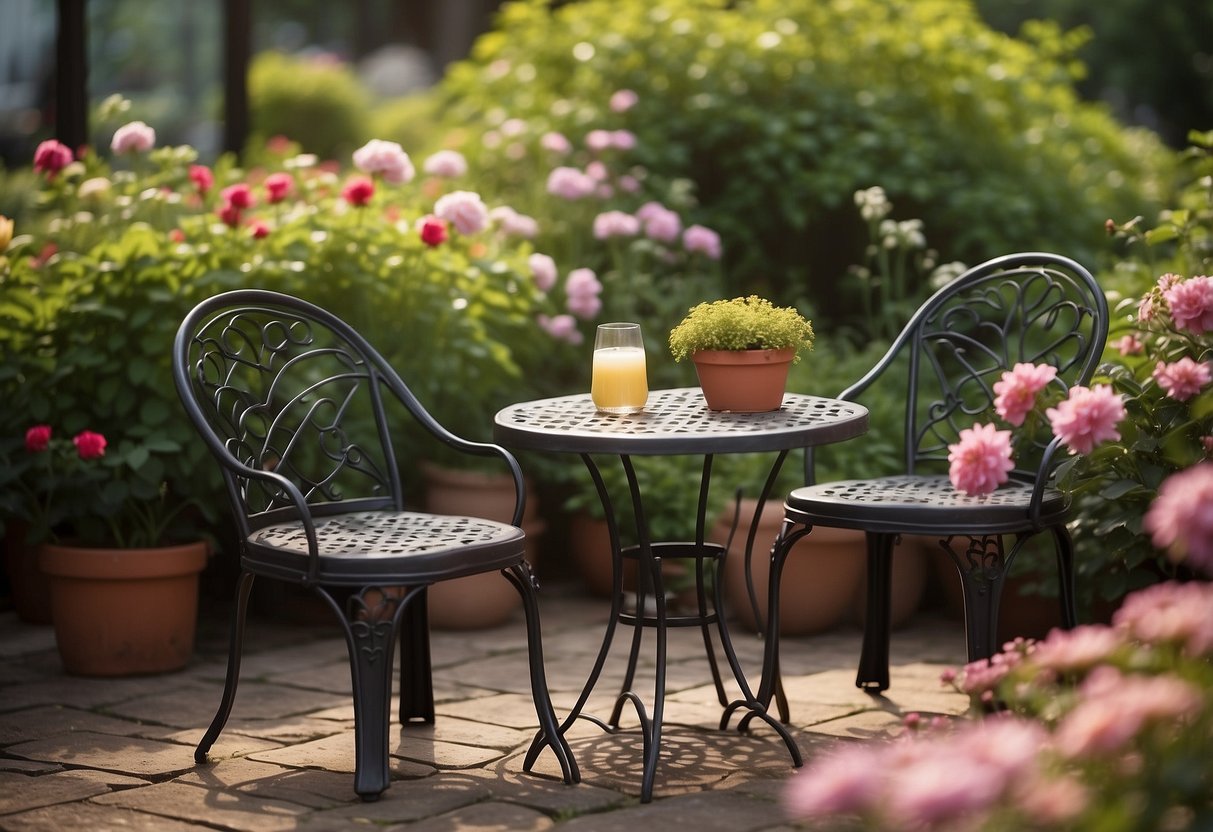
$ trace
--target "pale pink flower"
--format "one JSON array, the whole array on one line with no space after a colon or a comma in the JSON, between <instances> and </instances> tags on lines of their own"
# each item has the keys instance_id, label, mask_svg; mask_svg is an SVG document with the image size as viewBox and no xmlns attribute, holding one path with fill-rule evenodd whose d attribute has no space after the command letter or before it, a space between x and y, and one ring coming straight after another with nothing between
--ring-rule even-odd
<instances>
[{"instance_id":1,"label":"pale pink flower","mask_svg":"<svg viewBox=\"0 0 1213 832\"><path fill-rule=\"evenodd\" d=\"M602 309L602 301L599 296L587 294L585 295L569 295L566 300L566 307L570 313L583 320L588 320L596 316Z\"/></svg>"},{"instance_id":2,"label":"pale pink flower","mask_svg":"<svg viewBox=\"0 0 1213 832\"><path fill-rule=\"evenodd\" d=\"M639 98L637 93L629 89L620 89L613 93L609 100L609 108L616 113L622 113L631 109L637 103Z\"/></svg>"},{"instance_id":3,"label":"pale pink flower","mask_svg":"<svg viewBox=\"0 0 1213 832\"><path fill-rule=\"evenodd\" d=\"M1008 651L1004 650L987 659L979 659L965 665L959 678L959 689L965 694L972 696L994 691L1009 672L1023 661L1023 654L1014 650Z\"/></svg>"},{"instance_id":4,"label":"pale pink flower","mask_svg":"<svg viewBox=\"0 0 1213 832\"><path fill-rule=\"evenodd\" d=\"M548 292L553 288L557 280L557 269L554 259L548 255L540 253L532 253L527 260L537 287L543 292Z\"/></svg>"},{"instance_id":5,"label":"pale pink flower","mask_svg":"<svg viewBox=\"0 0 1213 832\"><path fill-rule=\"evenodd\" d=\"M566 200L578 200L593 194L597 184L594 179L582 171L571 167L562 166L554 169L549 174L546 186L547 192Z\"/></svg>"},{"instance_id":6,"label":"pale pink flower","mask_svg":"<svg viewBox=\"0 0 1213 832\"><path fill-rule=\"evenodd\" d=\"M1213 607L1213 584L1199 581L1183 583L1168 581L1128 594L1113 616L1113 626L1125 630L1129 636L1148 644L1174 644L1181 647L1190 656L1202 656L1213 654L1213 617L1209 612Z\"/></svg>"},{"instance_id":7,"label":"pale pink flower","mask_svg":"<svg viewBox=\"0 0 1213 832\"><path fill-rule=\"evenodd\" d=\"M610 149L613 145L613 138L611 132L603 129L596 129L590 131L585 138L585 143L588 149L596 153Z\"/></svg>"},{"instance_id":8,"label":"pale pink flower","mask_svg":"<svg viewBox=\"0 0 1213 832\"><path fill-rule=\"evenodd\" d=\"M687 227L683 232L682 237L683 246L686 251L694 253L701 253L711 260L718 260L721 255L721 243L719 235L714 231L704 226L695 224Z\"/></svg>"},{"instance_id":9,"label":"pale pink flower","mask_svg":"<svg viewBox=\"0 0 1213 832\"><path fill-rule=\"evenodd\" d=\"M502 134L507 137L516 137L525 133L527 129L527 125L525 120L518 118L509 118L500 125L499 129Z\"/></svg>"},{"instance_id":10,"label":"pale pink flower","mask_svg":"<svg viewBox=\"0 0 1213 832\"><path fill-rule=\"evenodd\" d=\"M1195 362L1190 357L1186 356L1170 364L1159 360L1153 373L1153 378L1170 398L1180 401L1186 401L1196 395L1213 377L1208 364Z\"/></svg>"},{"instance_id":11,"label":"pale pink flower","mask_svg":"<svg viewBox=\"0 0 1213 832\"><path fill-rule=\"evenodd\" d=\"M600 161L595 160L586 165L585 173L596 182L604 182L610 178L610 173L605 164Z\"/></svg>"},{"instance_id":12,"label":"pale pink flower","mask_svg":"<svg viewBox=\"0 0 1213 832\"><path fill-rule=\"evenodd\" d=\"M625 151L634 149L637 143L636 135L627 129L619 129L611 132L611 144L614 148Z\"/></svg>"},{"instance_id":13,"label":"pale pink flower","mask_svg":"<svg viewBox=\"0 0 1213 832\"><path fill-rule=\"evenodd\" d=\"M1163 481L1156 496L1143 518L1143 529L1151 534L1154 546L1168 551L1173 559L1185 561L1195 568L1213 576L1213 463L1203 462L1173 474Z\"/></svg>"},{"instance_id":14,"label":"pale pink flower","mask_svg":"<svg viewBox=\"0 0 1213 832\"><path fill-rule=\"evenodd\" d=\"M1108 385L1097 385L1091 388L1079 386L1071 388L1067 398L1045 412L1054 434L1075 453L1088 453L1101 442L1121 438L1116 426L1127 415L1121 398Z\"/></svg>"},{"instance_id":15,"label":"pale pink flower","mask_svg":"<svg viewBox=\"0 0 1213 832\"><path fill-rule=\"evenodd\" d=\"M1207 456L1213 454L1213 435L1206 435L1201 437L1201 444Z\"/></svg>"},{"instance_id":16,"label":"pale pink flower","mask_svg":"<svg viewBox=\"0 0 1213 832\"><path fill-rule=\"evenodd\" d=\"M999 381L994 383L993 390L996 395L994 402L995 409L999 416L1007 422L1016 426L1022 425L1028 413L1035 407L1037 395L1056 377L1056 367L1045 364L1016 363L1012 370L1005 371Z\"/></svg>"},{"instance_id":17,"label":"pale pink flower","mask_svg":"<svg viewBox=\"0 0 1213 832\"><path fill-rule=\"evenodd\" d=\"M570 297L592 296L596 297L602 292L602 286L593 270L588 268L579 268L571 271L566 279L565 286L566 295Z\"/></svg>"},{"instance_id":18,"label":"pale pink flower","mask_svg":"<svg viewBox=\"0 0 1213 832\"><path fill-rule=\"evenodd\" d=\"M532 239L538 234L539 228L538 223L534 218L519 213L509 206L499 206L492 209L489 213L490 220L506 235L528 239Z\"/></svg>"},{"instance_id":19,"label":"pale pink flower","mask_svg":"<svg viewBox=\"0 0 1213 832\"><path fill-rule=\"evenodd\" d=\"M614 196L614 187L607 183L601 183L595 190L595 195L600 199L607 200Z\"/></svg>"},{"instance_id":20,"label":"pale pink flower","mask_svg":"<svg viewBox=\"0 0 1213 832\"><path fill-rule=\"evenodd\" d=\"M850 744L836 746L831 752L818 758L795 775L784 794L784 806L792 817L805 818L841 813L863 812L870 809L880 796L881 780L879 774L881 767L879 749L868 745Z\"/></svg>"},{"instance_id":21,"label":"pale pink flower","mask_svg":"<svg viewBox=\"0 0 1213 832\"><path fill-rule=\"evenodd\" d=\"M1184 278L1174 273L1165 273L1159 277L1156 284L1161 292L1165 292Z\"/></svg>"},{"instance_id":22,"label":"pale pink flower","mask_svg":"<svg viewBox=\"0 0 1213 832\"><path fill-rule=\"evenodd\" d=\"M1026 778L1013 786L1013 802L1016 807L1043 827L1053 828L1071 821L1087 809L1090 804L1090 795L1088 789L1077 777L1050 772Z\"/></svg>"},{"instance_id":23,"label":"pale pink flower","mask_svg":"<svg viewBox=\"0 0 1213 832\"><path fill-rule=\"evenodd\" d=\"M1037 643L1030 655L1030 662L1039 667L1066 673L1087 669L1105 661L1125 644L1124 632L1102 625L1082 625L1069 630L1053 629L1044 640Z\"/></svg>"},{"instance_id":24,"label":"pale pink flower","mask_svg":"<svg viewBox=\"0 0 1213 832\"><path fill-rule=\"evenodd\" d=\"M650 238L661 242L670 243L677 240L682 230L681 220L677 212L659 206L646 217L642 218L645 234Z\"/></svg>"},{"instance_id":25,"label":"pale pink flower","mask_svg":"<svg viewBox=\"0 0 1213 832\"><path fill-rule=\"evenodd\" d=\"M424 172L431 175L446 178L455 178L463 176L467 173L468 167L465 157L457 151L449 149L444 149L436 152L427 158L423 165Z\"/></svg>"},{"instance_id":26,"label":"pale pink flower","mask_svg":"<svg viewBox=\"0 0 1213 832\"><path fill-rule=\"evenodd\" d=\"M640 221L635 217L621 211L609 211L597 215L594 219L592 227L594 238L602 240L617 237L625 237L636 236L640 230Z\"/></svg>"},{"instance_id":27,"label":"pale pink flower","mask_svg":"<svg viewBox=\"0 0 1213 832\"><path fill-rule=\"evenodd\" d=\"M1164 291L1164 296L1168 304L1172 318L1177 328L1197 334L1213 331L1213 277L1205 276L1196 276L1184 281L1176 282Z\"/></svg>"},{"instance_id":28,"label":"pale pink flower","mask_svg":"<svg viewBox=\"0 0 1213 832\"><path fill-rule=\"evenodd\" d=\"M145 153L155 146L156 134L154 129L141 121L134 121L119 127L112 137L111 149L115 154L134 153Z\"/></svg>"},{"instance_id":29,"label":"pale pink flower","mask_svg":"<svg viewBox=\"0 0 1213 832\"><path fill-rule=\"evenodd\" d=\"M949 446L949 476L953 486L958 490L970 495L979 495L991 493L1001 484L1008 480L1008 472L1014 468L1011 445L1011 432L1007 430L998 431L993 424L975 424L972 428L960 430L959 441Z\"/></svg>"},{"instance_id":30,"label":"pale pink flower","mask_svg":"<svg viewBox=\"0 0 1213 832\"><path fill-rule=\"evenodd\" d=\"M1153 319L1156 313L1156 305L1155 298L1153 293L1147 293L1140 301L1138 307L1138 319L1142 322L1148 322Z\"/></svg>"},{"instance_id":31,"label":"pale pink flower","mask_svg":"<svg viewBox=\"0 0 1213 832\"><path fill-rule=\"evenodd\" d=\"M660 203L656 201L649 201L640 206L633 214L643 222L647 221L652 217L664 211L668 210Z\"/></svg>"},{"instance_id":32,"label":"pale pink flower","mask_svg":"<svg viewBox=\"0 0 1213 832\"><path fill-rule=\"evenodd\" d=\"M395 142L373 139L353 153L353 164L363 173L382 176L383 180L390 184L406 184L415 177L415 169L408 154Z\"/></svg>"},{"instance_id":33,"label":"pale pink flower","mask_svg":"<svg viewBox=\"0 0 1213 832\"><path fill-rule=\"evenodd\" d=\"M537 325L553 338L576 346L583 342L583 335L578 331L576 321L571 315L563 314L550 317L541 313L537 318Z\"/></svg>"},{"instance_id":34,"label":"pale pink flower","mask_svg":"<svg viewBox=\"0 0 1213 832\"><path fill-rule=\"evenodd\" d=\"M565 155L572 151L572 146L568 139L562 134L557 132L547 132L541 137L540 142L541 147L550 152L560 155Z\"/></svg>"},{"instance_id":35,"label":"pale pink flower","mask_svg":"<svg viewBox=\"0 0 1213 832\"><path fill-rule=\"evenodd\" d=\"M635 193L640 190L641 184L637 177L629 174L625 174L619 178L618 183L619 189L626 193Z\"/></svg>"},{"instance_id":36,"label":"pale pink flower","mask_svg":"<svg viewBox=\"0 0 1213 832\"><path fill-rule=\"evenodd\" d=\"M1139 354L1144 350L1144 343L1133 334L1129 334L1122 337L1114 344L1122 356L1134 355Z\"/></svg>"},{"instance_id":37,"label":"pale pink flower","mask_svg":"<svg viewBox=\"0 0 1213 832\"><path fill-rule=\"evenodd\" d=\"M461 234L468 235L478 233L486 228L489 220L487 208L477 193L465 191L454 191L439 198L434 205L434 215L451 223Z\"/></svg>"}]
</instances>

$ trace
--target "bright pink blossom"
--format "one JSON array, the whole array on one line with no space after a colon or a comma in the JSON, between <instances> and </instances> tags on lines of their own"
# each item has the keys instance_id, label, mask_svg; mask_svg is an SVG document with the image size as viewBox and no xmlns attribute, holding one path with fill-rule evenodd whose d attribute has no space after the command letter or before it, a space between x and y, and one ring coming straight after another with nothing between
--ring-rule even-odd
<instances>
[{"instance_id":1,"label":"bright pink blossom","mask_svg":"<svg viewBox=\"0 0 1213 832\"><path fill-rule=\"evenodd\" d=\"M463 155L457 151L449 149L445 149L436 152L427 158L423 164L424 173L444 178L457 178L466 174L468 169L467 161Z\"/></svg>"},{"instance_id":2,"label":"bright pink blossom","mask_svg":"<svg viewBox=\"0 0 1213 832\"><path fill-rule=\"evenodd\" d=\"M415 176L415 170L409 156L398 143L374 139L353 153L353 161L358 170L370 175L380 175L388 184L404 184L410 182Z\"/></svg>"},{"instance_id":3,"label":"bright pink blossom","mask_svg":"<svg viewBox=\"0 0 1213 832\"><path fill-rule=\"evenodd\" d=\"M1199 393L1201 389L1213 379L1213 375L1208 364L1195 362L1187 355L1175 362L1169 363L1158 361L1152 376L1169 397L1178 401L1186 401Z\"/></svg>"},{"instance_id":4,"label":"bright pink blossom","mask_svg":"<svg viewBox=\"0 0 1213 832\"><path fill-rule=\"evenodd\" d=\"M242 183L238 183L225 188L221 193L221 197L224 202L239 210L243 210L253 206L255 202L251 189L247 184Z\"/></svg>"},{"instance_id":5,"label":"bright pink blossom","mask_svg":"<svg viewBox=\"0 0 1213 832\"><path fill-rule=\"evenodd\" d=\"M1174 283L1162 293L1168 304L1173 322L1178 329L1200 334L1213 331L1213 277L1205 276L1196 276L1186 280Z\"/></svg>"},{"instance_id":6,"label":"bright pink blossom","mask_svg":"<svg viewBox=\"0 0 1213 832\"><path fill-rule=\"evenodd\" d=\"M25 436L25 447L28 453L39 453L44 451L49 447L49 443L52 436L52 428L48 425L36 425L27 429Z\"/></svg>"},{"instance_id":7,"label":"bright pink blossom","mask_svg":"<svg viewBox=\"0 0 1213 832\"><path fill-rule=\"evenodd\" d=\"M286 199L294 190L294 179L290 174L283 172L276 172L268 176L264 183L267 193L268 201L273 205Z\"/></svg>"},{"instance_id":8,"label":"bright pink blossom","mask_svg":"<svg viewBox=\"0 0 1213 832\"><path fill-rule=\"evenodd\" d=\"M548 255L540 253L534 253L529 256L528 261L536 286L543 292L549 292L554 286L558 277L556 264L553 258Z\"/></svg>"},{"instance_id":9,"label":"bright pink blossom","mask_svg":"<svg viewBox=\"0 0 1213 832\"><path fill-rule=\"evenodd\" d=\"M695 224L687 227L682 234L682 243L685 250L694 253L701 253L711 260L719 260L721 253L721 241L718 233L704 226Z\"/></svg>"},{"instance_id":10,"label":"bright pink blossom","mask_svg":"<svg viewBox=\"0 0 1213 832\"><path fill-rule=\"evenodd\" d=\"M225 201L216 209L216 213L220 220L232 229L240 225L242 220L241 210L231 203Z\"/></svg>"},{"instance_id":11,"label":"bright pink blossom","mask_svg":"<svg viewBox=\"0 0 1213 832\"><path fill-rule=\"evenodd\" d=\"M614 210L599 214L594 218L592 226L594 238L602 240L617 237L627 237L636 236L640 230L640 222L636 217L621 211Z\"/></svg>"},{"instance_id":12,"label":"bright pink blossom","mask_svg":"<svg viewBox=\"0 0 1213 832\"><path fill-rule=\"evenodd\" d=\"M1071 388L1067 398L1045 412L1054 434L1075 453L1088 453L1097 445L1104 441L1120 439L1120 435L1115 426L1127 415L1122 399L1108 385L1097 385L1091 388L1079 386Z\"/></svg>"},{"instance_id":13,"label":"bright pink blossom","mask_svg":"<svg viewBox=\"0 0 1213 832\"><path fill-rule=\"evenodd\" d=\"M1187 655L1196 657L1213 655L1213 617L1209 612L1213 607L1213 583L1194 581L1184 583L1168 581L1128 594L1112 617L1113 626L1126 631L1129 637L1151 645L1172 644L1180 647Z\"/></svg>"},{"instance_id":14,"label":"bright pink blossom","mask_svg":"<svg viewBox=\"0 0 1213 832\"><path fill-rule=\"evenodd\" d=\"M205 196L213 186L214 182L214 177L210 168L204 165L196 165L190 165L188 172L188 176L195 186L201 195Z\"/></svg>"},{"instance_id":15,"label":"bright pink blossom","mask_svg":"<svg viewBox=\"0 0 1213 832\"><path fill-rule=\"evenodd\" d=\"M475 234L485 229L489 221L488 209L477 193L466 191L454 191L439 198L435 204L434 215L451 223L457 231L465 235Z\"/></svg>"},{"instance_id":16,"label":"bright pink blossom","mask_svg":"<svg viewBox=\"0 0 1213 832\"><path fill-rule=\"evenodd\" d=\"M1001 484L1008 480L1008 473L1014 466L1011 456L1011 432L1007 430L997 430L993 424L975 424L972 428L960 430L959 441L949 446L949 478L956 489L970 495L990 494Z\"/></svg>"},{"instance_id":17,"label":"bright pink blossom","mask_svg":"<svg viewBox=\"0 0 1213 832\"><path fill-rule=\"evenodd\" d=\"M1044 640L1036 644L1029 655L1032 665L1065 673L1088 669L1108 660L1110 656L1125 645L1124 632L1102 625L1082 625L1069 630L1053 629Z\"/></svg>"},{"instance_id":18,"label":"bright pink blossom","mask_svg":"<svg viewBox=\"0 0 1213 832\"><path fill-rule=\"evenodd\" d=\"M1203 462L1173 474L1163 481L1156 496L1143 518L1143 529L1151 534L1154 546L1169 551L1175 559L1183 561L1213 576L1213 463Z\"/></svg>"},{"instance_id":19,"label":"bright pink blossom","mask_svg":"<svg viewBox=\"0 0 1213 832\"><path fill-rule=\"evenodd\" d=\"M994 402L995 410L1002 419L1015 426L1022 425L1027 415L1035 406L1038 393L1046 387L1056 376L1056 367L1045 364L1016 363L1012 370L1004 372L1000 380L994 384L993 390L996 395Z\"/></svg>"},{"instance_id":20,"label":"bright pink blossom","mask_svg":"<svg viewBox=\"0 0 1213 832\"><path fill-rule=\"evenodd\" d=\"M879 759L869 745L850 744L835 747L831 753L818 758L794 776L784 797L785 808L793 818L802 818L866 811L879 799L881 784Z\"/></svg>"},{"instance_id":21,"label":"bright pink blossom","mask_svg":"<svg viewBox=\"0 0 1213 832\"><path fill-rule=\"evenodd\" d=\"M547 192L566 200L578 200L593 194L597 186L595 180L587 174L576 168L562 166L554 169L549 174L546 186Z\"/></svg>"},{"instance_id":22,"label":"bright pink blossom","mask_svg":"<svg viewBox=\"0 0 1213 832\"><path fill-rule=\"evenodd\" d=\"M85 429L75 436L72 441L76 448L79 456L82 460L89 460L103 457L108 443L103 435Z\"/></svg>"},{"instance_id":23,"label":"bright pink blossom","mask_svg":"<svg viewBox=\"0 0 1213 832\"><path fill-rule=\"evenodd\" d=\"M156 134L154 129L141 121L134 121L119 127L112 137L111 144L111 149L115 154L134 153L145 153L155 146Z\"/></svg>"},{"instance_id":24,"label":"bright pink blossom","mask_svg":"<svg viewBox=\"0 0 1213 832\"><path fill-rule=\"evenodd\" d=\"M428 215L418 220L417 227L420 238L427 246L434 247L440 245L447 240L449 235L447 224L444 220Z\"/></svg>"},{"instance_id":25,"label":"bright pink blossom","mask_svg":"<svg viewBox=\"0 0 1213 832\"><path fill-rule=\"evenodd\" d=\"M375 188L373 181L367 177L357 176L348 180L342 190L342 197L349 204L353 206L364 206L368 204L373 196Z\"/></svg>"},{"instance_id":26,"label":"bright pink blossom","mask_svg":"<svg viewBox=\"0 0 1213 832\"><path fill-rule=\"evenodd\" d=\"M40 143L36 148L33 159L33 166L36 171L46 173L48 178L52 178L61 170L73 161L72 151L65 145L55 139L48 139Z\"/></svg>"},{"instance_id":27,"label":"bright pink blossom","mask_svg":"<svg viewBox=\"0 0 1213 832\"><path fill-rule=\"evenodd\" d=\"M639 99L637 93L629 89L620 89L613 93L609 100L609 108L616 113L623 113L635 106Z\"/></svg>"}]
</instances>

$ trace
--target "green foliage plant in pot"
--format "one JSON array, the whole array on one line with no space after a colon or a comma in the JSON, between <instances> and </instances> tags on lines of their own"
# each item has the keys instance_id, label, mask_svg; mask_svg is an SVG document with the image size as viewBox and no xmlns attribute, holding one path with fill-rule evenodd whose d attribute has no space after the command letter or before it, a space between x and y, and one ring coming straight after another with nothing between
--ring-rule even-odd
<instances>
[{"instance_id":1,"label":"green foliage plant in pot","mask_svg":"<svg viewBox=\"0 0 1213 832\"><path fill-rule=\"evenodd\" d=\"M802 351L811 349L814 335L811 323L794 307L776 307L769 300L753 295L698 304L669 334L669 346L676 363L688 358L694 362L709 408L717 411L760 412L776 410L781 406L790 365L798 361Z\"/></svg>"}]
</instances>

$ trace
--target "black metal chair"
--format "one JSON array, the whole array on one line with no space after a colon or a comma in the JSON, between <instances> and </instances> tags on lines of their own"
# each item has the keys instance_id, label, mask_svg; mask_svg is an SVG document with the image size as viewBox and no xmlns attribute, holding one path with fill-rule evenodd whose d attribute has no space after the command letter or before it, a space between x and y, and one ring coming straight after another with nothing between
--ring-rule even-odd
<instances>
[{"instance_id":1,"label":"black metal chair","mask_svg":"<svg viewBox=\"0 0 1213 832\"><path fill-rule=\"evenodd\" d=\"M1088 270L1066 257L1044 253L1020 253L997 258L972 268L937 292L921 306L876 365L838 397L856 401L885 371L905 372L905 474L877 478L815 484L811 449L806 455L806 486L793 490L786 499L784 526L771 554L769 622L778 622L780 572L792 546L816 525L865 531L868 566L866 620L856 686L875 693L889 688L890 597L892 547L900 534L935 536L956 565L962 581L968 658L972 661L993 655L1003 580L1024 543L1040 532L1050 531L1056 552L1062 621L1067 628L1076 624L1071 541L1065 525L1070 500L1051 480L1059 459L1058 441L1045 434L1017 448L1017 466L1008 482L987 496L969 496L953 488L947 475L948 445L976 421L993 421L994 383L1017 362L1048 363L1057 368L1056 390L1088 383L1098 363L1107 337L1108 311L1104 294ZM776 695L785 721L786 707L779 681L777 631L770 631L764 696ZM1013 536L1011 548L1004 550L1003 535Z\"/></svg>"},{"instance_id":2,"label":"black metal chair","mask_svg":"<svg viewBox=\"0 0 1213 832\"><path fill-rule=\"evenodd\" d=\"M539 739L524 766L528 771L545 744L556 755L567 783L579 780L577 765L557 725L546 684L534 578L524 558L524 534L519 527L524 507L523 475L515 458L500 446L469 442L448 432L421 405L395 371L356 331L333 315L309 303L270 291L238 290L211 297L192 310L178 329L173 352L173 376L186 412L220 465L240 535L240 575L236 590L226 682L219 710L194 755L201 763L228 720L237 687L248 598L256 576L307 586L326 602L341 622L349 653L354 702L356 747L355 791L365 800L375 800L389 784L389 729L395 640L400 633L401 675L400 722L434 722L426 590L434 582L500 570L522 595L529 645L530 680L540 727ZM471 517L436 515L407 510L385 405L399 403L431 440L466 454L496 458L512 473L517 495L512 525Z\"/></svg>"}]
</instances>

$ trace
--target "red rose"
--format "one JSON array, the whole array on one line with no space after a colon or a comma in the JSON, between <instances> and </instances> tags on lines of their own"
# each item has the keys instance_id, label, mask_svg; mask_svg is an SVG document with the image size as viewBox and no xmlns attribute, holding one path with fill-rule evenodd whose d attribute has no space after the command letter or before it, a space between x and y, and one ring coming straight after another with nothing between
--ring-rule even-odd
<instances>
[{"instance_id":1,"label":"red rose","mask_svg":"<svg viewBox=\"0 0 1213 832\"><path fill-rule=\"evenodd\" d=\"M222 198L225 203L239 210L242 210L250 207L254 204L254 200L252 192L249 186L243 183L238 183L225 188L221 193Z\"/></svg>"},{"instance_id":2,"label":"red rose","mask_svg":"<svg viewBox=\"0 0 1213 832\"><path fill-rule=\"evenodd\" d=\"M347 182L342 191L342 197L348 203L355 206L363 206L369 203L374 193L374 183L367 177L355 177Z\"/></svg>"},{"instance_id":3,"label":"red rose","mask_svg":"<svg viewBox=\"0 0 1213 832\"><path fill-rule=\"evenodd\" d=\"M241 212L239 208L230 203L225 202L216 212L220 219L230 227L234 228L240 225L241 221Z\"/></svg>"},{"instance_id":4,"label":"red rose","mask_svg":"<svg viewBox=\"0 0 1213 832\"><path fill-rule=\"evenodd\" d=\"M276 203L280 202L290 195L294 187L294 181L290 174L280 172L269 175L266 179L264 183L267 193L269 203Z\"/></svg>"},{"instance_id":5,"label":"red rose","mask_svg":"<svg viewBox=\"0 0 1213 832\"><path fill-rule=\"evenodd\" d=\"M40 143L35 151L33 159L33 166L35 170L46 173L50 178L73 161L73 153L67 146L56 140L50 139Z\"/></svg>"},{"instance_id":6,"label":"red rose","mask_svg":"<svg viewBox=\"0 0 1213 832\"><path fill-rule=\"evenodd\" d=\"M213 173L207 166L201 165L190 165L188 173L189 179L194 183L200 193L204 195L209 192L214 182Z\"/></svg>"},{"instance_id":7,"label":"red rose","mask_svg":"<svg viewBox=\"0 0 1213 832\"><path fill-rule=\"evenodd\" d=\"M430 246L437 246L446 241L448 237L448 233L446 225L444 221L434 218L425 220L421 225L420 230L420 236L423 242Z\"/></svg>"},{"instance_id":8,"label":"red rose","mask_svg":"<svg viewBox=\"0 0 1213 832\"><path fill-rule=\"evenodd\" d=\"M48 448L52 433L52 428L48 425L36 425L27 430L25 436L25 446L27 451L31 453L36 453L44 451Z\"/></svg>"},{"instance_id":9,"label":"red rose","mask_svg":"<svg viewBox=\"0 0 1213 832\"><path fill-rule=\"evenodd\" d=\"M72 439L79 456L83 460L95 459L104 456L107 441L103 435L85 429Z\"/></svg>"},{"instance_id":10,"label":"red rose","mask_svg":"<svg viewBox=\"0 0 1213 832\"><path fill-rule=\"evenodd\" d=\"M261 239L269 235L270 231L270 227L265 221L257 219L250 222L249 225L251 236L257 239Z\"/></svg>"}]
</instances>

